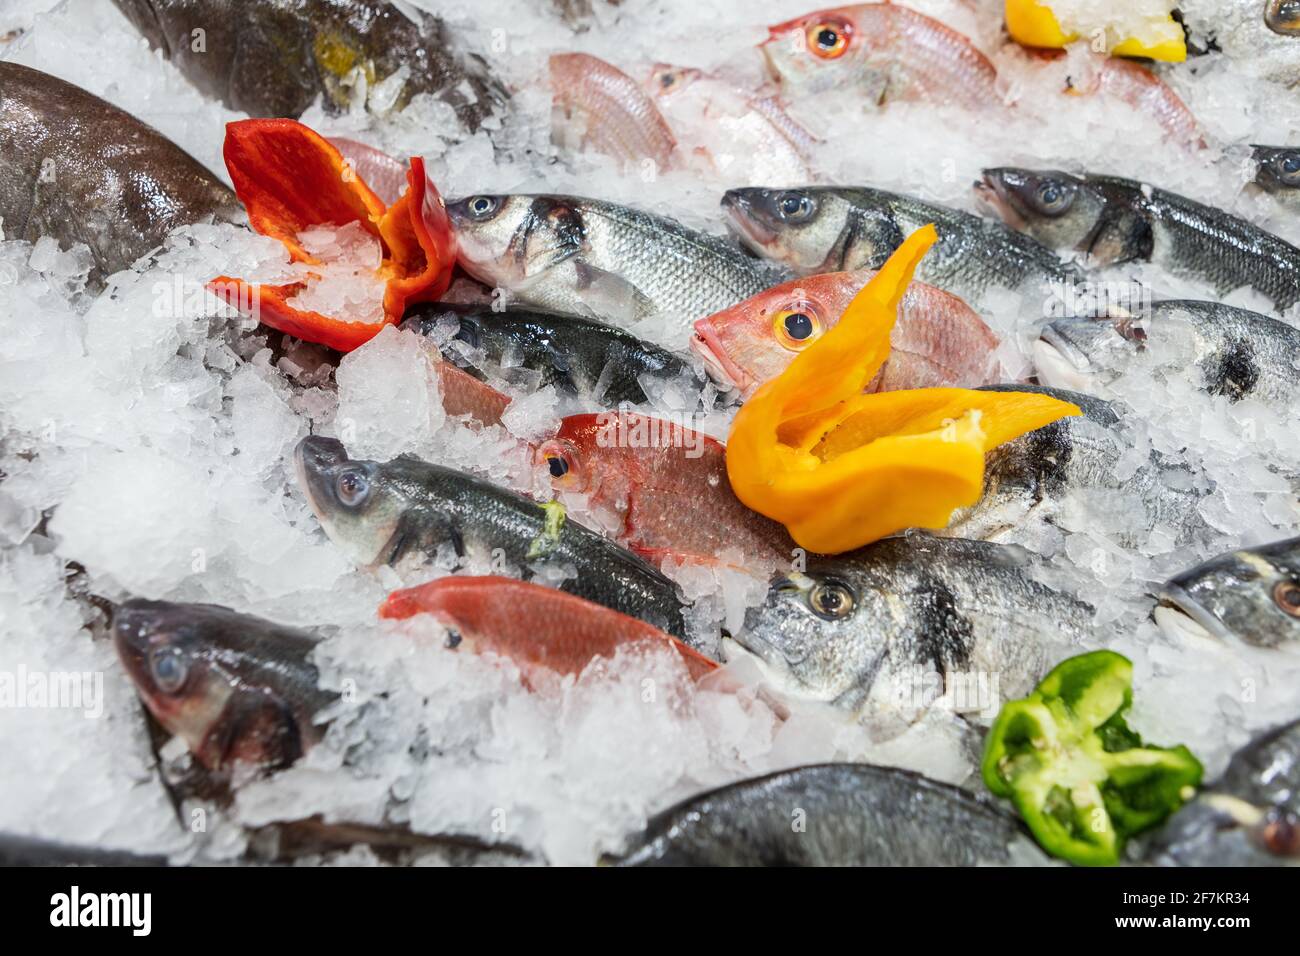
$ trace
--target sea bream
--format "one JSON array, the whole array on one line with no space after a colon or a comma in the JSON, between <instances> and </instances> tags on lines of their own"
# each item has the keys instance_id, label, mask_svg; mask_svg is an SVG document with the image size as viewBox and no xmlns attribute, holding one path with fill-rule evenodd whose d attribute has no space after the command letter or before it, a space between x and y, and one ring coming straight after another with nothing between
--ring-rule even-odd
<instances>
[{"instance_id":1,"label":"sea bream","mask_svg":"<svg viewBox=\"0 0 1300 956\"><path fill-rule=\"evenodd\" d=\"M406 456L383 463L349 458L341 441L312 435L299 442L295 455L299 483L325 533L361 567L391 566L408 576L432 563L441 549L522 570L539 566L577 573L558 585L564 590L649 623L676 637L685 638L681 601L673 583L641 559L572 520L556 505L546 506L471 475Z\"/></svg>"},{"instance_id":2,"label":"sea bream","mask_svg":"<svg viewBox=\"0 0 1300 956\"><path fill-rule=\"evenodd\" d=\"M1097 637L1090 606L1041 582L1042 562L1025 549L986 542L911 533L879 541L848 554L808 558L805 571L793 571L775 580L763 605L750 610L735 641L762 661L775 684L792 694L862 712L878 712L910 719L922 715L940 694L947 694L954 710L992 716L1003 700L1025 694L1058 659Z\"/></svg>"},{"instance_id":3,"label":"sea bream","mask_svg":"<svg viewBox=\"0 0 1300 956\"><path fill-rule=\"evenodd\" d=\"M1281 203L1294 210L1300 211L1300 147L1254 146L1253 158L1257 165L1254 183Z\"/></svg>"},{"instance_id":4,"label":"sea bream","mask_svg":"<svg viewBox=\"0 0 1300 956\"><path fill-rule=\"evenodd\" d=\"M779 285L732 307L696 322L691 346L715 381L747 397L765 382L779 375L799 354L838 322L851 300L876 273L864 270L808 276ZM995 354L1000 340L968 305L957 297L920 281L909 284L891 332L889 357L867 390L876 391L943 386L970 386L1003 381Z\"/></svg>"},{"instance_id":5,"label":"sea bream","mask_svg":"<svg viewBox=\"0 0 1300 956\"><path fill-rule=\"evenodd\" d=\"M816 11L770 28L770 36L760 47L772 76L791 97L804 98L847 89L871 105L900 100L926 100L936 104L956 104L972 110L1000 104L995 67L968 38L936 20L896 3L867 3Z\"/></svg>"},{"instance_id":6,"label":"sea bream","mask_svg":"<svg viewBox=\"0 0 1300 956\"><path fill-rule=\"evenodd\" d=\"M1174 378L1192 380L1211 395L1223 395L1234 401L1248 397L1286 407L1300 392L1300 329L1264 315L1208 301L1161 301L1131 317L1105 319L1069 318L1056 320L1043 327L1032 351L1039 379L1048 385L1098 393L1124 375L1154 373L1167 381Z\"/></svg>"},{"instance_id":7,"label":"sea bream","mask_svg":"<svg viewBox=\"0 0 1300 956\"><path fill-rule=\"evenodd\" d=\"M669 383L697 382L696 374L689 363L677 355L622 330L584 317L514 308L499 311L489 306L457 306L426 302L407 311L406 322L424 334L434 334L447 319L456 323L455 340L446 350L452 360L462 360L481 375L489 369L509 377L519 370L530 373L532 387L555 386L558 390L614 406L624 402L639 404L649 400L646 388L667 387Z\"/></svg>"},{"instance_id":8,"label":"sea bream","mask_svg":"<svg viewBox=\"0 0 1300 956\"><path fill-rule=\"evenodd\" d=\"M135 260L161 245L170 231L181 225L218 220L241 222L245 216L232 190L176 145L136 118L72 84L16 63L0 62L0 213L5 238L31 241L49 235L64 247L85 242L93 259L90 288L100 288L106 276L130 267Z\"/></svg>"},{"instance_id":9,"label":"sea bream","mask_svg":"<svg viewBox=\"0 0 1300 956\"><path fill-rule=\"evenodd\" d=\"M756 259L723 238L692 230L672 219L604 201L557 195L478 195L448 203L447 211L458 234L461 265L474 277L530 305L565 313L585 315L623 327L651 316L663 316L667 328L687 343L691 322L743 300L790 277L784 270Z\"/></svg>"},{"instance_id":10,"label":"sea bream","mask_svg":"<svg viewBox=\"0 0 1300 956\"><path fill-rule=\"evenodd\" d=\"M1104 267L1127 262L1149 261L1177 276L1206 283L1221 295L1242 287L1251 287L1269 298L1281 312L1300 300L1300 248L1236 216L1141 182L1109 176L1090 175L1076 176L1058 171L1003 167L984 170L975 191L1010 224L1056 250L1077 252L1090 267Z\"/></svg>"},{"instance_id":11,"label":"sea bream","mask_svg":"<svg viewBox=\"0 0 1300 956\"><path fill-rule=\"evenodd\" d=\"M196 760L209 770L229 770L236 762L266 769L280 769L294 762L321 738L323 731L314 718L336 700L336 695L318 687L318 671L311 658L319 640L314 634L214 605L176 603L131 599L115 608L112 617L113 640L124 668L148 710L167 731L183 739Z\"/></svg>"},{"instance_id":12,"label":"sea bream","mask_svg":"<svg viewBox=\"0 0 1300 956\"><path fill-rule=\"evenodd\" d=\"M471 132L502 107L508 95L479 56L460 50L442 20L409 4L375 0L113 0L119 9L155 50L161 51L199 91L253 117L298 117L319 98L326 111L336 113L348 110L359 78L368 91L368 108L380 112L403 107L417 94L431 94L448 103Z\"/></svg>"},{"instance_id":13,"label":"sea bream","mask_svg":"<svg viewBox=\"0 0 1300 956\"><path fill-rule=\"evenodd\" d=\"M1158 865L1187 866L1300 866L1300 721L1295 721L1260 735L1234 754L1220 779L1204 789L1156 832L1147 849L1145 860Z\"/></svg>"},{"instance_id":14,"label":"sea bream","mask_svg":"<svg viewBox=\"0 0 1300 956\"><path fill-rule=\"evenodd\" d=\"M995 221L900 194L864 187L830 186L781 189L754 187L728 191L722 200L732 227L742 242L754 251L789 266L801 275L880 268L908 235L929 223L935 224L940 239L918 266L914 279L950 292L980 310L989 291L997 287L1045 294L1050 285L1065 286L1079 277L1078 272L1042 244Z\"/></svg>"},{"instance_id":15,"label":"sea bream","mask_svg":"<svg viewBox=\"0 0 1300 956\"><path fill-rule=\"evenodd\" d=\"M1191 635L1269 648L1300 650L1300 538L1293 538L1255 547L1238 549L1212 558L1171 578L1161 589L1153 616L1164 632L1175 639Z\"/></svg>"},{"instance_id":16,"label":"sea bream","mask_svg":"<svg viewBox=\"0 0 1300 956\"><path fill-rule=\"evenodd\" d=\"M585 53L564 53L551 56L547 62L554 106L552 127L553 137L561 146L604 153L625 164L649 161L661 171L668 168L676 148L676 137L653 100L636 81L609 63Z\"/></svg>"},{"instance_id":17,"label":"sea bream","mask_svg":"<svg viewBox=\"0 0 1300 956\"><path fill-rule=\"evenodd\" d=\"M822 764L787 770L735 783L690 798L652 817L643 833L635 837L622 856L607 861L620 866L954 866L1046 864L1046 858L1017 821L980 795L903 770L863 764Z\"/></svg>"}]
</instances>

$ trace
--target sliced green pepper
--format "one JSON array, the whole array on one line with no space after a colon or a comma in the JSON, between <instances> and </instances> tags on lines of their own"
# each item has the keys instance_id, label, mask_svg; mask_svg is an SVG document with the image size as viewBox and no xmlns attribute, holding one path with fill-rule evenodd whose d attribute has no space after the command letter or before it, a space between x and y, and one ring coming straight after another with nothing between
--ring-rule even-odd
<instances>
[{"instance_id":1,"label":"sliced green pepper","mask_svg":"<svg viewBox=\"0 0 1300 956\"><path fill-rule=\"evenodd\" d=\"M1148 746L1125 724L1124 715L1131 703L1132 663L1119 653L1098 651L1067 659L1050 672L1027 698L1005 703L987 737L982 765L983 780L993 793L1011 800L1040 844L1049 854L1080 865L1109 865L1117 863L1127 838L1160 822L1190 798L1202 778L1203 768L1186 747L1163 748Z\"/></svg>"}]
</instances>

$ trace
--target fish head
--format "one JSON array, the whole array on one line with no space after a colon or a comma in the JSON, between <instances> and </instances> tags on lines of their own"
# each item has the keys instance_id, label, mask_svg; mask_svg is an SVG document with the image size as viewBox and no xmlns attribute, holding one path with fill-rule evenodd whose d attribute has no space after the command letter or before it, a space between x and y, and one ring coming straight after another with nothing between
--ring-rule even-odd
<instances>
[{"instance_id":1,"label":"fish head","mask_svg":"<svg viewBox=\"0 0 1300 956\"><path fill-rule=\"evenodd\" d=\"M481 194L449 202L446 208L458 240L461 265L478 280L504 288L539 273L583 247L584 235L581 214L575 202L562 197Z\"/></svg>"},{"instance_id":2,"label":"fish head","mask_svg":"<svg viewBox=\"0 0 1300 956\"><path fill-rule=\"evenodd\" d=\"M1043 327L1032 349L1035 366L1040 381L1051 387L1087 392L1094 389L1100 380L1104 384L1126 365L1132 353L1143 350L1147 336L1146 325L1142 322L1128 317L1112 318L1071 317L1054 321Z\"/></svg>"},{"instance_id":3,"label":"fish head","mask_svg":"<svg viewBox=\"0 0 1300 956\"><path fill-rule=\"evenodd\" d=\"M1253 156L1257 164L1255 183L1267 192L1284 194L1290 190L1295 190L1300 196L1300 148L1282 148L1255 146Z\"/></svg>"},{"instance_id":4,"label":"fish head","mask_svg":"<svg viewBox=\"0 0 1300 956\"><path fill-rule=\"evenodd\" d=\"M871 40L869 32L860 28L853 6L816 11L769 28L769 37L759 47L772 79L791 93L802 95L841 88L853 81L860 66L859 62Z\"/></svg>"},{"instance_id":5,"label":"fish head","mask_svg":"<svg viewBox=\"0 0 1300 956\"><path fill-rule=\"evenodd\" d=\"M1267 26L1272 32L1284 36L1300 36L1300 0L1268 0L1265 10L1264 20Z\"/></svg>"},{"instance_id":6,"label":"fish head","mask_svg":"<svg viewBox=\"0 0 1300 956\"><path fill-rule=\"evenodd\" d=\"M652 97L663 98L675 95L689 88L704 76L703 71L697 68L675 66L658 62L652 68L645 84L645 91Z\"/></svg>"},{"instance_id":7,"label":"fish head","mask_svg":"<svg viewBox=\"0 0 1300 956\"><path fill-rule=\"evenodd\" d=\"M397 533L401 519L409 504L403 481L378 462L350 459L342 442L321 436L308 436L299 443L295 452L295 463L299 484L312 510L328 537L360 566L368 567L383 563L387 548Z\"/></svg>"},{"instance_id":8,"label":"fish head","mask_svg":"<svg viewBox=\"0 0 1300 956\"><path fill-rule=\"evenodd\" d=\"M726 191L722 201L730 228L743 244L757 254L786 264L798 272L809 273L833 271L842 267L842 250L836 255L840 240L853 212L853 206L833 189L814 187L780 189L749 187Z\"/></svg>"},{"instance_id":9,"label":"fish head","mask_svg":"<svg viewBox=\"0 0 1300 956\"><path fill-rule=\"evenodd\" d=\"M866 278L854 273L833 273L807 277L782 284L696 322L691 348L703 361L710 376L720 384L737 390L746 398L760 385L782 373L799 353L821 337L837 320Z\"/></svg>"},{"instance_id":10,"label":"fish head","mask_svg":"<svg viewBox=\"0 0 1300 956\"><path fill-rule=\"evenodd\" d=\"M1029 235L1053 249L1085 249L1103 212L1106 201L1099 191L1080 178L1055 170L1037 171L1011 167L984 169L982 181L975 184L977 198L1001 217L1007 225Z\"/></svg>"},{"instance_id":11,"label":"fish head","mask_svg":"<svg viewBox=\"0 0 1300 956\"><path fill-rule=\"evenodd\" d=\"M590 506L611 508L618 515L625 516L630 508L635 491L648 479L637 452L644 443L638 436L644 432L643 424L650 420L643 416L622 410L568 416L563 420L554 437L538 446L534 461L547 469L555 492L575 492L585 496Z\"/></svg>"},{"instance_id":12,"label":"fish head","mask_svg":"<svg viewBox=\"0 0 1300 956\"><path fill-rule=\"evenodd\" d=\"M1300 537L1255 548L1238 550L1214 558L1169 580L1161 591L1154 617L1165 633L1176 638L1185 635L1230 639L1261 647L1295 649L1300 641Z\"/></svg>"},{"instance_id":13,"label":"fish head","mask_svg":"<svg viewBox=\"0 0 1300 956\"><path fill-rule=\"evenodd\" d=\"M589 413L569 416L562 420L555 436L537 446L534 459L538 466L545 468L556 491L568 491L585 494L594 492L597 486L596 473L600 453L608 447L608 437L602 421L606 413Z\"/></svg>"}]
</instances>

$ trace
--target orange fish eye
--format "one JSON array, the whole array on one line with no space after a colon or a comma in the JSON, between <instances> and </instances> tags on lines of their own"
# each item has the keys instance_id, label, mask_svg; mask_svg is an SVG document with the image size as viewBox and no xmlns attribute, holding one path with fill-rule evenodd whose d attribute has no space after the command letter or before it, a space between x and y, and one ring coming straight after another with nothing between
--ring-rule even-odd
<instances>
[{"instance_id":1,"label":"orange fish eye","mask_svg":"<svg viewBox=\"0 0 1300 956\"><path fill-rule=\"evenodd\" d=\"M775 311L773 318L773 331L778 342L784 347L790 350L801 350L819 337L822 331L822 325L816 313L805 304L800 303Z\"/></svg>"},{"instance_id":2,"label":"orange fish eye","mask_svg":"<svg viewBox=\"0 0 1300 956\"><path fill-rule=\"evenodd\" d=\"M536 463L547 468L553 486L573 490L582 490L582 478L577 450L570 442L562 439L551 439L539 446L535 456Z\"/></svg>"},{"instance_id":3,"label":"orange fish eye","mask_svg":"<svg viewBox=\"0 0 1300 956\"><path fill-rule=\"evenodd\" d=\"M843 55L847 50L852 34L852 27L848 21L840 18L829 18L812 23L805 32L807 46L817 56L824 59L834 59Z\"/></svg>"}]
</instances>

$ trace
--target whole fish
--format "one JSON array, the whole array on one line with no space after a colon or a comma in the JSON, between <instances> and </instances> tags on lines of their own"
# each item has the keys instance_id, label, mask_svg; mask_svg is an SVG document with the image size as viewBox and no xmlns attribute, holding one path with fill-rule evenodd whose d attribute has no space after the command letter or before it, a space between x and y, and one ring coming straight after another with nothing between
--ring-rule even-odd
<instances>
[{"instance_id":1,"label":"whole fish","mask_svg":"<svg viewBox=\"0 0 1300 956\"><path fill-rule=\"evenodd\" d=\"M553 122L554 138L563 145L572 144L575 148L603 153L627 164L649 159L660 170L669 167L676 144L673 132L655 104L637 82L618 69L594 56L579 52L552 55L548 62L550 81L557 116Z\"/></svg>"},{"instance_id":2,"label":"whole fish","mask_svg":"<svg viewBox=\"0 0 1300 956\"><path fill-rule=\"evenodd\" d=\"M1255 184L1272 195L1280 202L1300 212L1300 147L1283 147L1255 146L1253 154L1256 165Z\"/></svg>"},{"instance_id":3,"label":"whole fish","mask_svg":"<svg viewBox=\"0 0 1300 956\"><path fill-rule=\"evenodd\" d=\"M1215 51L1231 60L1233 70L1244 75L1260 77L1292 87L1300 85L1300 7L1295 0L1179 0L1178 4L1193 52Z\"/></svg>"},{"instance_id":4,"label":"whole fish","mask_svg":"<svg viewBox=\"0 0 1300 956\"><path fill-rule=\"evenodd\" d=\"M404 3L400 5L383 0L113 0L132 25L201 92L254 117L298 117L320 97L326 110L337 113L348 109L358 75L366 84L370 109L380 112L403 107L417 94L431 94L448 103L471 131L500 109L508 95L479 56L460 52L442 20Z\"/></svg>"},{"instance_id":5,"label":"whole fish","mask_svg":"<svg viewBox=\"0 0 1300 956\"><path fill-rule=\"evenodd\" d=\"M583 317L517 309L496 311L489 306L453 306L435 303L416 306L407 312L407 321L424 334L431 334L449 314L459 323L454 337L472 351L471 360L480 357L501 370L521 368L537 375L536 388L551 385L567 393L580 395L615 406L624 402L637 404L649 401L645 388L653 382L666 383L691 379L695 375L689 363L668 351L621 330Z\"/></svg>"},{"instance_id":6,"label":"whole fish","mask_svg":"<svg viewBox=\"0 0 1300 956\"><path fill-rule=\"evenodd\" d=\"M961 298L980 309L990 288L1035 290L1039 286L1072 282L1078 274L1047 247L994 221L899 194L863 187L809 187L787 190L754 187L727 191L722 202L741 241L756 252L792 267L799 275L880 268L907 235L930 222L937 226L939 241L919 264L915 278Z\"/></svg>"},{"instance_id":7,"label":"whole fish","mask_svg":"<svg viewBox=\"0 0 1300 956\"><path fill-rule=\"evenodd\" d=\"M173 603L132 599L115 608L111 625L115 646L126 672L148 710L167 731L183 739L196 760L210 770L226 770L237 762L274 770L289 765L320 739L322 730L313 723L314 716L334 701L335 695L318 687L318 672L311 659L318 640L313 634L213 605Z\"/></svg>"},{"instance_id":8,"label":"whole fish","mask_svg":"<svg viewBox=\"0 0 1300 956\"><path fill-rule=\"evenodd\" d=\"M1146 860L1159 865L1188 866L1300 866L1300 721L1295 721L1258 736L1234 754L1221 778L1176 813L1155 835L1147 849Z\"/></svg>"},{"instance_id":9,"label":"whole fish","mask_svg":"<svg viewBox=\"0 0 1300 956\"><path fill-rule=\"evenodd\" d=\"M1154 610L1155 621L1174 639L1188 633L1225 640L1234 640L1261 647L1294 649L1300 646L1300 569L1300 537L1251 548L1244 548L1217 556L1168 580L1159 594L1160 604Z\"/></svg>"},{"instance_id":10,"label":"whole fish","mask_svg":"<svg viewBox=\"0 0 1300 956\"><path fill-rule=\"evenodd\" d=\"M96 290L107 276L122 269L161 244L171 230L181 225L218 219L240 222L244 215L233 192L194 159L155 130L92 94L54 77L15 63L0 62L0 212L5 238L35 241L44 235L56 238L62 246L85 242L94 262L89 286Z\"/></svg>"},{"instance_id":11,"label":"whole fish","mask_svg":"<svg viewBox=\"0 0 1300 956\"><path fill-rule=\"evenodd\" d=\"M743 506L732 490L726 473L725 446L711 437L682 426L640 414L623 411L565 417L555 437L538 446L535 460L549 471L555 489L583 494L590 508L604 513L619 527L618 540L655 563L668 556L709 564L719 563L719 552L737 553L740 565L760 570L791 562L796 548L783 526Z\"/></svg>"},{"instance_id":12,"label":"whole fish","mask_svg":"<svg viewBox=\"0 0 1300 956\"><path fill-rule=\"evenodd\" d=\"M541 566L557 570L577 571L560 585L563 590L642 620L678 638L685 637L681 603L674 584L636 556L562 515L518 494L469 475L407 456L384 463L350 459L341 441L311 435L299 442L295 457L300 486L327 535L363 568L389 564L401 573L422 567L433 559L442 545L462 556L470 554L522 568Z\"/></svg>"},{"instance_id":13,"label":"whole fish","mask_svg":"<svg viewBox=\"0 0 1300 956\"><path fill-rule=\"evenodd\" d=\"M1136 543L1134 538L1160 527L1182 545L1208 533L1208 528L1197 507L1204 494L1196 488L1197 475L1155 451L1134 472L1121 475L1118 464L1130 449L1121 418L1108 401L1067 390L1037 386L1007 385L985 389L1045 393L1077 405L1083 415L1059 420L987 452L983 495L978 503L955 513L945 533L1032 546L1042 526L1058 523L1067 512L1071 492L1090 492L1107 500L1109 509L1125 508L1143 513L1142 532L1124 529L1117 536L1126 547Z\"/></svg>"},{"instance_id":14,"label":"whole fish","mask_svg":"<svg viewBox=\"0 0 1300 956\"><path fill-rule=\"evenodd\" d=\"M1136 181L1107 176L1074 176L1061 172L1004 167L983 170L984 179L975 189L1010 224L1055 249L1080 252L1090 266L1104 266L1133 261L1151 261L1178 276L1206 282L1221 295L1246 285L1266 295L1280 311L1300 300L1300 249L1236 216Z\"/></svg>"},{"instance_id":15,"label":"whole fish","mask_svg":"<svg viewBox=\"0 0 1300 956\"><path fill-rule=\"evenodd\" d=\"M979 110L1001 102L993 64L964 36L940 22L895 3L867 3L817 11L770 28L770 36L760 47L773 78L793 96L823 95L836 90L852 89L874 105L899 100L926 100Z\"/></svg>"},{"instance_id":16,"label":"whole fish","mask_svg":"<svg viewBox=\"0 0 1300 956\"><path fill-rule=\"evenodd\" d=\"M479 195L448 203L447 210L458 235L462 267L480 281L505 290L527 304L571 314L583 314L621 326L661 313L686 342L691 322L740 301L788 278L779 268L757 260L722 238L692 230L669 218L598 200L554 195Z\"/></svg>"},{"instance_id":17,"label":"whole fish","mask_svg":"<svg viewBox=\"0 0 1300 956\"><path fill-rule=\"evenodd\" d=\"M428 612L449 628L448 647L491 652L509 657L528 675L539 669L565 674L578 674L597 657L612 657L620 647L638 644L668 647L678 653L691 676L698 679L717 669L718 665L676 639L639 620L552 588L500 576L449 576L391 594L380 609L380 617L399 620Z\"/></svg>"},{"instance_id":18,"label":"whole fish","mask_svg":"<svg viewBox=\"0 0 1300 956\"><path fill-rule=\"evenodd\" d=\"M994 714L1002 699L1027 693L1058 657L1092 636L1092 608L1037 581L1038 559L1023 549L993 543L913 533L883 540L845 555L809 558L805 571L793 572L774 581L764 605L751 609L735 641L763 661L775 682L796 695L859 711L869 707L890 713L919 714L933 702L924 695L930 685L951 695L954 710Z\"/></svg>"},{"instance_id":19,"label":"whole fish","mask_svg":"<svg viewBox=\"0 0 1300 956\"><path fill-rule=\"evenodd\" d=\"M1290 403L1300 388L1300 329L1267 316L1212 302L1162 300L1133 318L1100 319L1070 318L1057 320L1045 326L1032 349L1039 379L1049 385L1095 393L1131 370L1155 368L1167 377L1184 376L1196 381L1210 394L1225 395L1234 401L1249 396L1271 403Z\"/></svg>"},{"instance_id":20,"label":"whole fish","mask_svg":"<svg viewBox=\"0 0 1300 956\"><path fill-rule=\"evenodd\" d=\"M876 274L869 270L808 276L779 285L730 308L696 322L691 345L714 380L748 397L762 384L782 373L800 352L836 324L853 297ZM876 391L942 386L987 384L1002 380L995 354L1000 340L960 298L921 282L912 282L903 297L891 335L889 358L867 390Z\"/></svg>"},{"instance_id":21,"label":"whole fish","mask_svg":"<svg viewBox=\"0 0 1300 956\"><path fill-rule=\"evenodd\" d=\"M962 866L1046 863L1046 859L1016 821L983 796L903 770L863 764L824 764L797 768L746 780L697 795L656 815L615 864L621 866Z\"/></svg>"}]
</instances>

